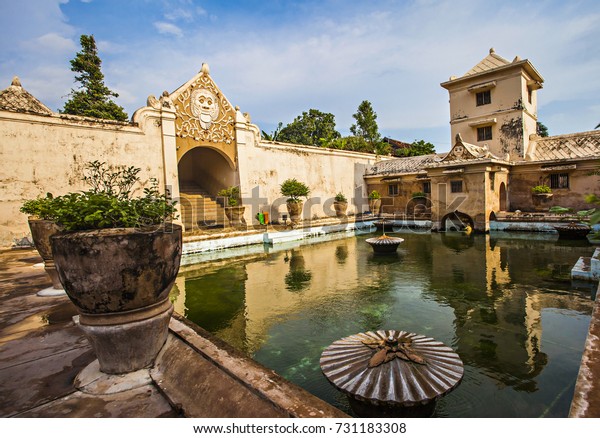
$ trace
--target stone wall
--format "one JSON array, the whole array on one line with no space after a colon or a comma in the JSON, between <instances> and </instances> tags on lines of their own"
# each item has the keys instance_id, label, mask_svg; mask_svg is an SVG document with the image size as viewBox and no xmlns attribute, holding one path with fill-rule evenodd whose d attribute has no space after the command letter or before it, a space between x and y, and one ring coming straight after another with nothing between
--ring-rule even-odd
<instances>
[{"instance_id":1,"label":"stone wall","mask_svg":"<svg viewBox=\"0 0 600 438\"><path fill-rule=\"evenodd\" d=\"M24 200L44 196L48 192L58 195L87 188L82 181L83 172L87 163L94 160L106 162L111 165L122 165L139 167L142 181L147 182L150 177L157 178L162 186L165 181L165 173L163 149L163 125L160 111L145 109L137 112L133 123L124 123L55 114L49 115L35 115L5 111L0 111L0 212L0 248L11 247L16 240L30 235L26 215L18 212ZM167 176L167 181L172 180L172 176Z\"/></svg>"},{"instance_id":2,"label":"stone wall","mask_svg":"<svg viewBox=\"0 0 600 438\"><path fill-rule=\"evenodd\" d=\"M375 163L377 156L369 154L263 141L258 141L257 136L250 135L244 136L244 132L237 131L240 188L246 209L245 216L247 223L252 223L257 213L267 211L273 220L280 220L282 214L287 214L286 199L280 192L280 186L287 178L294 178L306 184L310 190L310 195L304 201L303 220L335 216L333 205L335 195L341 191L348 200L348 214L351 215L368 210L363 177L367 168Z\"/></svg>"}]
</instances>

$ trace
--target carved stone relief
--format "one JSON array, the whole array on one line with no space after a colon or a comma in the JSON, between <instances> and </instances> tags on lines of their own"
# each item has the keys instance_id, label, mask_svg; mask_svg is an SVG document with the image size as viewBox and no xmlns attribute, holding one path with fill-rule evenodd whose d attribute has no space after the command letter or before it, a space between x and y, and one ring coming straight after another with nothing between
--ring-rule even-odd
<instances>
[{"instance_id":1,"label":"carved stone relief","mask_svg":"<svg viewBox=\"0 0 600 438\"><path fill-rule=\"evenodd\" d=\"M178 95L174 102L177 113L176 126L176 135L182 138L190 138L200 142L233 144L234 138L234 131L235 113L228 102L220 92L208 74L204 73L185 90Z\"/></svg>"}]
</instances>

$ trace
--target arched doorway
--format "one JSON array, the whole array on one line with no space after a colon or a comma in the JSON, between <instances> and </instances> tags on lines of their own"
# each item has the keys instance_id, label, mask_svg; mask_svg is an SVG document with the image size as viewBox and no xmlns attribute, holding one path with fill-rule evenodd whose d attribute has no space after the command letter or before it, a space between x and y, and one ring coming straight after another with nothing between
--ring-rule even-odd
<instances>
[{"instance_id":1,"label":"arched doorway","mask_svg":"<svg viewBox=\"0 0 600 438\"><path fill-rule=\"evenodd\" d=\"M468 215L459 211L455 211L444 216L441 221L441 231L460 231L464 229L467 225L474 229L474 222L472 218Z\"/></svg>"},{"instance_id":2,"label":"arched doorway","mask_svg":"<svg viewBox=\"0 0 600 438\"><path fill-rule=\"evenodd\" d=\"M506 186L504 182L503 181L500 185L499 194L499 211L507 211L507 203L508 205L507 198L507 193Z\"/></svg>"},{"instance_id":3,"label":"arched doorway","mask_svg":"<svg viewBox=\"0 0 600 438\"><path fill-rule=\"evenodd\" d=\"M178 165L181 213L185 231L193 231L199 228L214 227L224 227L227 223L223 208L216 194L222 189L232 186L238 185L237 173L234 164L218 150L208 147L199 146L189 150L180 159Z\"/></svg>"}]
</instances>

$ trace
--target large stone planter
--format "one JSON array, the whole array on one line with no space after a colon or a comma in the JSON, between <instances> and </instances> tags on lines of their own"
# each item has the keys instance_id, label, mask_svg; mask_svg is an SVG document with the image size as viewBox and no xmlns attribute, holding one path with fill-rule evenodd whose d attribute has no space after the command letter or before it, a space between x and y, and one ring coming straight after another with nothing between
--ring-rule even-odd
<instances>
[{"instance_id":1,"label":"large stone planter","mask_svg":"<svg viewBox=\"0 0 600 438\"><path fill-rule=\"evenodd\" d=\"M346 217L346 213L348 204L347 202L336 201L335 200L333 205L336 213L337 218L342 218Z\"/></svg>"},{"instance_id":2,"label":"large stone planter","mask_svg":"<svg viewBox=\"0 0 600 438\"><path fill-rule=\"evenodd\" d=\"M540 212L547 211L551 206L553 194L551 193L532 193L532 201L534 208L534 210Z\"/></svg>"},{"instance_id":3,"label":"large stone planter","mask_svg":"<svg viewBox=\"0 0 600 438\"><path fill-rule=\"evenodd\" d=\"M297 201L299 202L287 202L286 206L290 217L290 219L293 225L297 225L301 221L301 217L303 206L303 202L301 201Z\"/></svg>"},{"instance_id":4,"label":"large stone planter","mask_svg":"<svg viewBox=\"0 0 600 438\"><path fill-rule=\"evenodd\" d=\"M369 199L369 208L372 214L372 215L377 216L379 215L381 207L381 199Z\"/></svg>"},{"instance_id":5,"label":"large stone planter","mask_svg":"<svg viewBox=\"0 0 600 438\"><path fill-rule=\"evenodd\" d=\"M225 213L229 221L231 226L235 227L243 225L242 221L245 209L245 206L236 206L234 207L225 207Z\"/></svg>"},{"instance_id":6,"label":"large stone planter","mask_svg":"<svg viewBox=\"0 0 600 438\"><path fill-rule=\"evenodd\" d=\"M47 292L47 289L39 292L38 295L50 295L63 294L63 289L56 270L51 246L50 237L63 230L54 221L38 219L33 216L29 216L28 221L32 236L32 239L36 249L44 261L44 267L52 282L52 289L56 291L55 293Z\"/></svg>"},{"instance_id":7,"label":"large stone planter","mask_svg":"<svg viewBox=\"0 0 600 438\"><path fill-rule=\"evenodd\" d=\"M56 268L65 290L80 314L80 325L92 344L98 358L101 371L111 374L131 372L151 365L167 339L169 319L174 309L168 296L176 278L180 263L182 245L181 226L169 225L169 231L159 230L146 231L130 228L121 228L64 233L55 235L51 240Z\"/></svg>"}]
</instances>

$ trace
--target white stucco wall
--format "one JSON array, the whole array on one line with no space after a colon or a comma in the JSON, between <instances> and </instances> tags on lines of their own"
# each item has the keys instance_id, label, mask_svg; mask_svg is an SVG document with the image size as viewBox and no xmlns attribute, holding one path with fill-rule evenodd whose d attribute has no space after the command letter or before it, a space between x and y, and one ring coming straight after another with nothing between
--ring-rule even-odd
<instances>
[{"instance_id":1,"label":"white stucco wall","mask_svg":"<svg viewBox=\"0 0 600 438\"><path fill-rule=\"evenodd\" d=\"M0 110L0 247L4 248L12 246L15 240L30 235L26 215L19 212L23 201L45 195L48 191L56 195L88 188L81 179L87 162L98 160L113 165L135 166L141 168L140 177L145 182L151 177L157 178L162 186L165 180L165 175L160 112L148 110L138 113L136 119L140 126L115 122L105 122L77 117L54 114L50 116L32 115Z\"/></svg>"}]
</instances>

